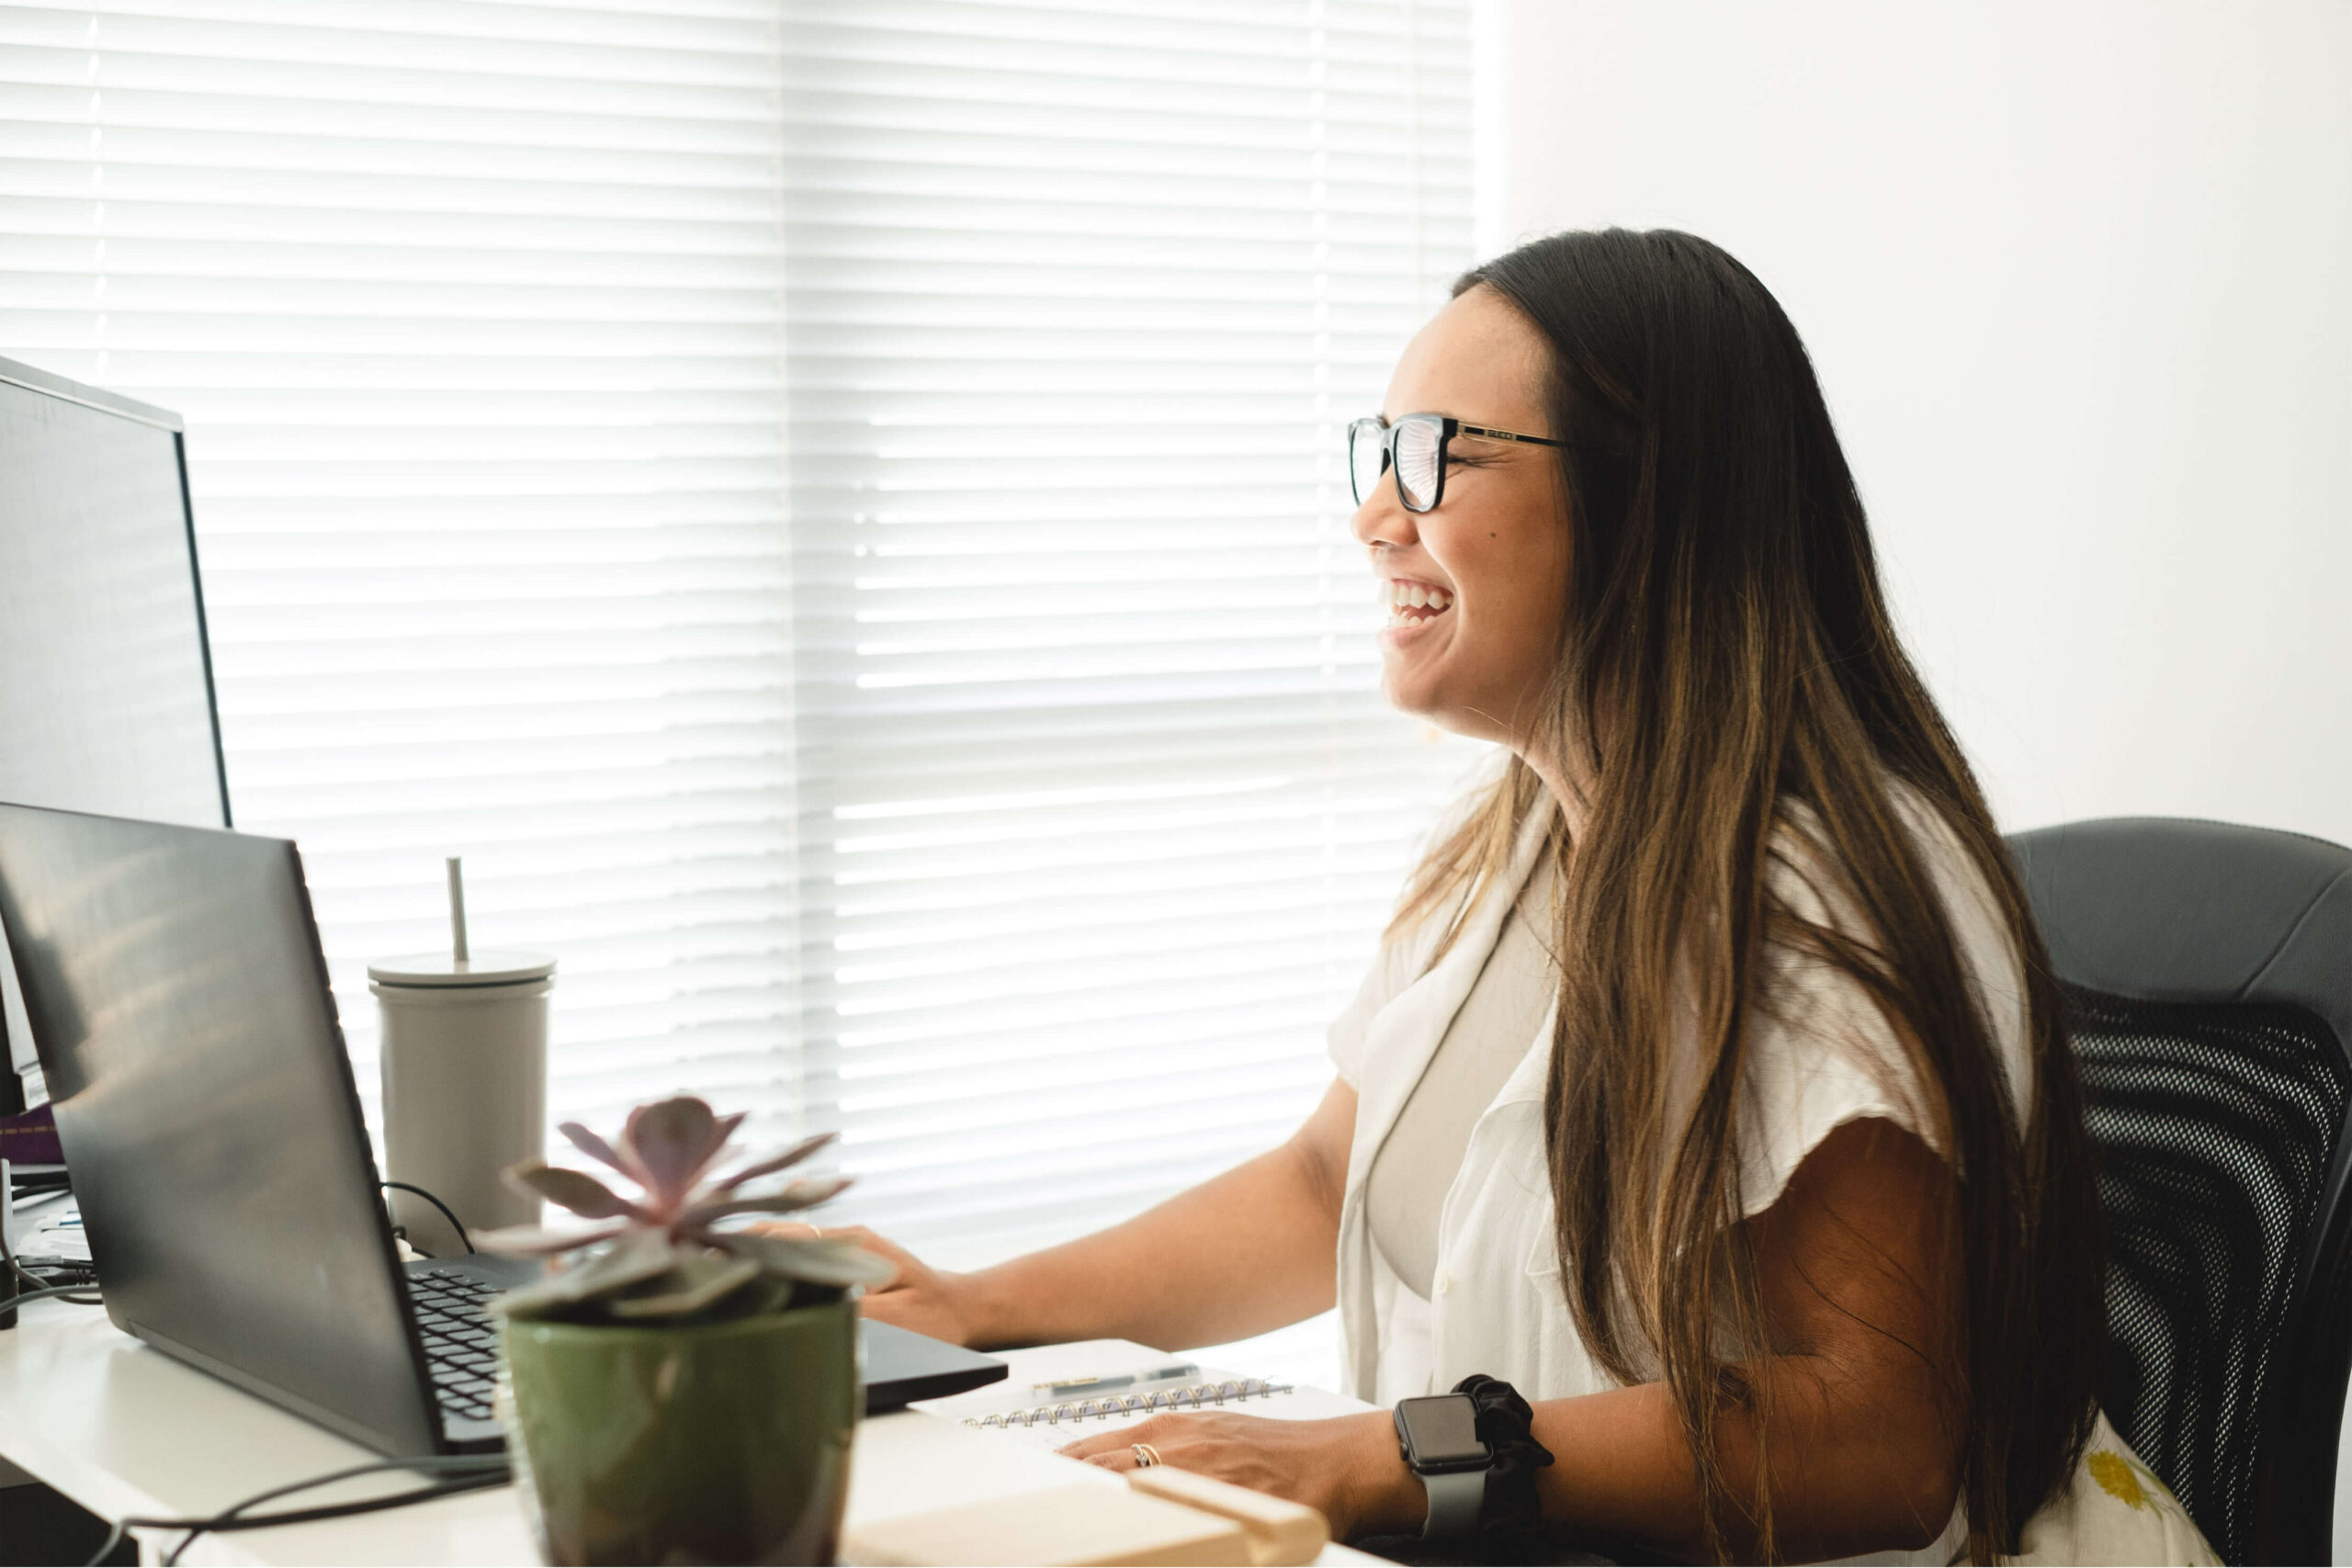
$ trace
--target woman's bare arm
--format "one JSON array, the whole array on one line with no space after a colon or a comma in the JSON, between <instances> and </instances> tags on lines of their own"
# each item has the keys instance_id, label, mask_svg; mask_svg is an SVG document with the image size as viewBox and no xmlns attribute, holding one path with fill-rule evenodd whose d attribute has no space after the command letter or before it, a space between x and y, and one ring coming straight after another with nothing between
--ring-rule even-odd
<instances>
[{"instance_id":1,"label":"woman's bare arm","mask_svg":"<svg viewBox=\"0 0 2352 1568\"><path fill-rule=\"evenodd\" d=\"M1770 1477L1777 1556L1790 1562L1928 1545L1946 1525L1956 1493L1954 1419L1948 1292L1939 1285L1939 1216L1951 1177L1918 1140L1884 1121L1855 1122L1831 1134L1806 1158L1779 1201L1751 1223L1773 1352L1741 1369L1773 1403ZM1163 1416L1137 1427L1080 1439L1065 1450L1115 1469L1132 1466L1131 1443L1149 1441L1168 1462L1312 1504L1344 1535L1418 1531L1426 1513L1425 1493L1402 1463L1387 1411L1318 1422L1289 1422L1225 1412ZM1655 1383L1534 1404L1536 1435L1557 1461L1538 1475L1545 1522L1582 1543L1636 1545L1677 1562L1705 1556L1691 1452L1665 1386ZM1734 1498L1753 1496L1759 1460L1751 1416L1734 1405L1720 1416L1720 1454ZM1741 1562L1764 1555L1754 1523L1732 1517L1728 1547Z\"/></svg>"},{"instance_id":2,"label":"woman's bare arm","mask_svg":"<svg viewBox=\"0 0 2352 1568\"><path fill-rule=\"evenodd\" d=\"M1740 1369L1771 1404L1770 1483L1778 1558L1798 1562L1931 1543L1945 1527L1957 1492L1958 1414L1951 1314L1955 1294L1939 1276L1944 1253L1939 1224L1953 1180L1947 1167L1916 1137L1885 1121L1854 1122L1830 1134L1803 1162L1777 1203L1750 1222L1765 1313L1775 1352ZM1556 1457L1539 1480L1544 1514L1587 1540L1634 1542L1690 1561L1704 1551L1691 1452L1665 1385L1654 1383L1536 1405L1536 1436ZM1753 1497L1760 1461L1754 1418L1745 1406L1727 1404L1719 1420L1721 1459L1733 1497ZM1764 1548L1752 1522L1733 1518L1728 1544L1736 1560L1755 1561ZM1422 1505L1415 1486L1407 1511L1417 1528Z\"/></svg>"},{"instance_id":3,"label":"woman's bare arm","mask_svg":"<svg viewBox=\"0 0 2352 1568\"><path fill-rule=\"evenodd\" d=\"M863 1230L826 1231L855 1237L900 1266L900 1277L865 1298L869 1316L983 1349L1113 1337L1170 1350L1261 1334L1327 1309L1333 1303L1339 1214L1355 1116L1356 1095L1336 1080L1315 1112L1287 1142L1117 1226L975 1273L958 1275L931 1269L902 1249Z\"/></svg>"}]
</instances>

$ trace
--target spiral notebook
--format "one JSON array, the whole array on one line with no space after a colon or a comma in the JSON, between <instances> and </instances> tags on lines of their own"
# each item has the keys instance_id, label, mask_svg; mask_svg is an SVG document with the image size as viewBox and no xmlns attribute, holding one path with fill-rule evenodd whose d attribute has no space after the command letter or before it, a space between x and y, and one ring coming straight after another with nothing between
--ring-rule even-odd
<instances>
[{"instance_id":1,"label":"spiral notebook","mask_svg":"<svg viewBox=\"0 0 2352 1568\"><path fill-rule=\"evenodd\" d=\"M1140 1367L1165 1357L1127 1342L1113 1340L1052 1347L1016 1354L1007 1381L963 1394L917 1404L912 1408L1040 1448L1057 1449L1089 1435L1136 1425L1157 1415L1224 1410L1283 1419L1318 1419L1360 1413L1373 1406L1317 1389L1204 1368L1195 1376L1156 1382L1097 1398L1038 1402L1031 1393L1034 1383Z\"/></svg>"}]
</instances>

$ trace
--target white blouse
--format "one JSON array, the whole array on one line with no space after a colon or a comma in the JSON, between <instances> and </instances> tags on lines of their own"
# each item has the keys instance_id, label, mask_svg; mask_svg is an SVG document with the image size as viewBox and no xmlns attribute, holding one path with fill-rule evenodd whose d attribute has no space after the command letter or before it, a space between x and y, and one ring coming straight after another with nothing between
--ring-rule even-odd
<instances>
[{"instance_id":1,"label":"white blouse","mask_svg":"<svg viewBox=\"0 0 2352 1568\"><path fill-rule=\"evenodd\" d=\"M1367 1214L1366 1181L1381 1147L1494 948L1507 912L1542 855L1550 812L1537 809L1520 829L1509 874L1467 914L1453 948L1430 965L1441 921L1383 949L1351 1004L1330 1024L1328 1044L1340 1075L1359 1095L1339 1237L1338 1288L1343 1379L1351 1394L1379 1404L1448 1389L1473 1372L1507 1380L1531 1401L1572 1397L1618 1386L1586 1353L1566 1305L1555 1244L1543 1114L1553 1023L1548 1012L1499 1091L1476 1122L1442 1206L1428 1299L1407 1288L1374 1245ZM1883 1117L1938 1146L1904 1052L1878 1010L1851 980L1792 951L1770 954L1743 1087L1739 1156L1744 1213L1769 1209L1805 1156L1840 1124ZM2100 1416L2076 1480L2028 1525L2024 1561L2207 1562L2217 1561L2179 1506ZM1905 813L1923 846L2022 1114L2031 1103L2026 1013L2017 958L1992 898L1954 833L1921 805L1904 799ZM1801 872L1805 846L1784 833L1773 865L1774 889L1801 918L1831 924L1832 908ZM1924 1551L1871 1560L1945 1563L1966 1551L1966 1522L1959 1506L1941 1538Z\"/></svg>"},{"instance_id":2,"label":"white blouse","mask_svg":"<svg viewBox=\"0 0 2352 1568\"><path fill-rule=\"evenodd\" d=\"M1407 1288L1426 1301L1431 1292L1442 1207L1448 1187L1462 1163L1473 1127L1514 1070L1553 1009L1561 977L1549 949L1553 921L1547 893L1551 878L1540 867L1503 919L1496 944L1372 1161L1365 1186L1365 1212L1376 1250Z\"/></svg>"}]
</instances>

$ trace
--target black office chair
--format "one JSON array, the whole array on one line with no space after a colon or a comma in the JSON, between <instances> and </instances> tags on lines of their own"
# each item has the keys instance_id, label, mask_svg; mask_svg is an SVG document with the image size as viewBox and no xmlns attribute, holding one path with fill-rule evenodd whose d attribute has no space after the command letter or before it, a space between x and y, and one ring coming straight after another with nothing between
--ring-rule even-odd
<instances>
[{"instance_id":1,"label":"black office chair","mask_svg":"<svg viewBox=\"0 0 2352 1568\"><path fill-rule=\"evenodd\" d=\"M2352 1360L2352 1200L2346 1200L2352 1091L2352 851L2299 835L2200 821L2112 818L2021 833L2009 840L2069 1003L2107 1223L2109 1354L2104 1406L2120 1434L2175 1493L2229 1562L2329 1562L2338 1433Z\"/></svg>"}]
</instances>

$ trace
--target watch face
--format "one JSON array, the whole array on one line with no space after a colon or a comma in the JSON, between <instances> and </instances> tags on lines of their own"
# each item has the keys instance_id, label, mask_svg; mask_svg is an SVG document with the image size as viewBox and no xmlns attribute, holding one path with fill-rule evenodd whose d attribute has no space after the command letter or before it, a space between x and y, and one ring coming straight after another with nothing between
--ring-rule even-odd
<instances>
[{"instance_id":1,"label":"watch face","mask_svg":"<svg viewBox=\"0 0 2352 1568\"><path fill-rule=\"evenodd\" d=\"M1406 1436L1410 1461L1427 1466L1482 1461L1490 1457L1487 1446L1476 1437L1475 1403L1464 1393L1404 1399L1396 1407L1398 1421Z\"/></svg>"}]
</instances>

